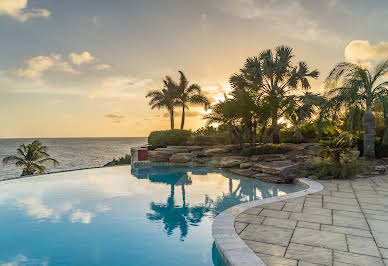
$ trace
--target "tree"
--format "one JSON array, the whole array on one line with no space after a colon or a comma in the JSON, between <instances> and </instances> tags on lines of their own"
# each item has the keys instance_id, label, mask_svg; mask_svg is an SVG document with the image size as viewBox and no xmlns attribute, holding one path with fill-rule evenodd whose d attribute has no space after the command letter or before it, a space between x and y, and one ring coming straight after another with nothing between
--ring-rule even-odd
<instances>
[{"instance_id":1,"label":"tree","mask_svg":"<svg viewBox=\"0 0 388 266\"><path fill-rule=\"evenodd\" d=\"M301 143L303 138L301 128L304 122L308 119L312 117L312 115L316 114L318 107L325 103L325 98L319 95L308 92L307 91L304 95L298 96L293 97L286 111L286 118L292 123L294 131L294 143Z\"/></svg>"},{"instance_id":2,"label":"tree","mask_svg":"<svg viewBox=\"0 0 388 266\"><path fill-rule=\"evenodd\" d=\"M37 173L41 174L45 172L46 168L43 164L47 163L51 163L55 166L59 165L58 161L50 157L47 151L47 147L42 145L40 141L36 140L31 143L27 145L23 144L17 149L17 155L5 157L3 160L4 165L11 163L15 163L16 166L23 169L21 176L33 175Z\"/></svg>"},{"instance_id":3,"label":"tree","mask_svg":"<svg viewBox=\"0 0 388 266\"><path fill-rule=\"evenodd\" d=\"M339 63L331 71L325 82L326 87L329 89L328 93L330 107L337 112L341 110L342 107L349 109L357 105L362 107L365 112L363 119L364 141L364 156L367 158L375 158L375 118L372 112L372 106L384 96L388 95L388 81L380 82L384 75L388 73L388 59L382 63L378 64L370 70L360 65L346 62Z\"/></svg>"},{"instance_id":4,"label":"tree","mask_svg":"<svg viewBox=\"0 0 388 266\"><path fill-rule=\"evenodd\" d=\"M185 109L189 110L189 104L199 104L204 106L205 110L209 109L210 103L207 97L201 94L201 88L198 84L193 84L189 85L189 83L186 77L182 71L179 71L180 75L180 81L177 88L177 99L178 105L182 107L182 112L181 125L180 129L184 129L185 117Z\"/></svg>"},{"instance_id":5,"label":"tree","mask_svg":"<svg viewBox=\"0 0 388 266\"><path fill-rule=\"evenodd\" d=\"M257 92L270 107L272 126L273 143L280 143L279 133L278 120L283 115L285 110L288 105L292 95L291 92L299 87L306 90L311 88L308 78L318 78L319 74L318 70L309 71L307 64L304 62L299 62L297 66L294 66L291 61L294 56L291 48L286 46L280 46L275 49L275 54L270 50L266 50L260 53L259 57L251 57L247 59L245 64L238 74L233 75L230 80L241 87L245 87Z\"/></svg>"},{"instance_id":6,"label":"tree","mask_svg":"<svg viewBox=\"0 0 388 266\"><path fill-rule=\"evenodd\" d=\"M178 105L177 99L177 95L178 85L169 76L165 76L167 77L163 80L164 86L161 90L152 90L147 93L146 98L151 98L149 104L151 107L151 109L156 109L165 108L168 110L170 118L170 123L171 129L174 129L174 107Z\"/></svg>"}]
</instances>

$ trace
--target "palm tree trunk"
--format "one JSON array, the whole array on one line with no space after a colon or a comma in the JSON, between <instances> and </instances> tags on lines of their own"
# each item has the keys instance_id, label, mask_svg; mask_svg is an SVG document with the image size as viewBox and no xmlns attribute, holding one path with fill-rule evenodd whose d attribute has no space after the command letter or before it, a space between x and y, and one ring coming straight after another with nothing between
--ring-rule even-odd
<instances>
[{"instance_id":1,"label":"palm tree trunk","mask_svg":"<svg viewBox=\"0 0 388 266\"><path fill-rule=\"evenodd\" d=\"M171 129L174 129L174 110L172 109L170 109L170 121Z\"/></svg>"},{"instance_id":2,"label":"palm tree trunk","mask_svg":"<svg viewBox=\"0 0 388 266\"><path fill-rule=\"evenodd\" d=\"M233 131L233 130L231 126L228 126L228 144L232 144L233 140L233 135L232 137Z\"/></svg>"},{"instance_id":3,"label":"palm tree trunk","mask_svg":"<svg viewBox=\"0 0 388 266\"><path fill-rule=\"evenodd\" d=\"M384 129L383 144L388 144L388 97L385 97L383 100L384 119Z\"/></svg>"},{"instance_id":4,"label":"palm tree trunk","mask_svg":"<svg viewBox=\"0 0 388 266\"><path fill-rule=\"evenodd\" d=\"M182 110L181 125L180 129L183 130L185 121L185 107L183 106Z\"/></svg>"},{"instance_id":5,"label":"palm tree trunk","mask_svg":"<svg viewBox=\"0 0 388 266\"><path fill-rule=\"evenodd\" d=\"M278 123L278 119L277 110L273 112L272 117L272 128L273 144L279 144L280 142L279 132Z\"/></svg>"},{"instance_id":6,"label":"palm tree trunk","mask_svg":"<svg viewBox=\"0 0 388 266\"><path fill-rule=\"evenodd\" d=\"M367 106L365 114L363 118L364 139L364 157L369 158L375 158L375 118L372 112L370 103L369 105L368 103Z\"/></svg>"}]
</instances>

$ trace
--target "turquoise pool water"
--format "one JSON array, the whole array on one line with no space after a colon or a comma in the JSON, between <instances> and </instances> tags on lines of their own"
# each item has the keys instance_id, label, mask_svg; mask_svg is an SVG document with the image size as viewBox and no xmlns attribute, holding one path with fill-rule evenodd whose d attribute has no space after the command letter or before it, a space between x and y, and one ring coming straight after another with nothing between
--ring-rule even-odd
<instances>
[{"instance_id":1,"label":"turquoise pool water","mask_svg":"<svg viewBox=\"0 0 388 266\"><path fill-rule=\"evenodd\" d=\"M302 189L293 185L279 185L264 183L251 179L238 177L232 174L209 169L198 168L154 167L135 169L125 166L62 173L33 177L0 183L0 264L21 265L223 265L214 244L211 234L212 221L219 212L242 202L294 192Z\"/></svg>"}]
</instances>

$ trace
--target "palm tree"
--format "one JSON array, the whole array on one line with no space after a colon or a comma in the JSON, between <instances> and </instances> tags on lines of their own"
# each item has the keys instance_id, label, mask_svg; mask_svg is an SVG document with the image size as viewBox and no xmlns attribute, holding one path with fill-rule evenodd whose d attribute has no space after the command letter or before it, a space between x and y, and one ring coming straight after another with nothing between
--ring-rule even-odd
<instances>
[{"instance_id":1,"label":"palm tree","mask_svg":"<svg viewBox=\"0 0 388 266\"><path fill-rule=\"evenodd\" d=\"M156 109L165 108L169 111L171 129L174 129L174 107L177 106L177 90L178 86L169 76L165 76L167 77L163 80L164 86L162 89L158 90L152 90L147 93L146 97L151 99L149 103L151 107L151 109Z\"/></svg>"},{"instance_id":2,"label":"palm tree","mask_svg":"<svg viewBox=\"0 0 388 266\"><path fill-rule=\"evenodd\" d=\"M181 125L180 129L184 129L185 117L185 110L189 108L189 104L199 104L204 106L205 110L209 109L210 103L207 97L201 94L201 88L198 84L193 84L189 85L189 83L185 75L182 71L179 71L180 77L180 81L178 85L178 95L177 97L178 103L182 108L182 112Z\"/></svg>"},{"instance_id":3,"label":"palm tree","mask_svg":"<svg viewBox=\"0 0 388 266\"><path fill-rule=\"evenodd\" d=\"M301 129L302 124L309 118L317 112L317 108L325 103L325 98L319 95L308 92L300 96L297 96L292 99L287 109L286 114L287 119L292 123L294 131L294 143L301 143L303 138L302 134Z\"/></svg>"},{"instance_id":4,"label":"palm tree","mask_svg":"<svg viewBox=\"0 0 388 266\"><path fill-rule=\"evenodd\" d=\"M328 92L330 107L336 111L341 110L341 107L350 108L357 105L361 106L365 111L363 119L364 141L364 156L367 158L375 158L375 118L372 112L372 106L384 96L388 95L388 81L382 82L381 80L384 75L388 73L388 60L385 61L377 65L371 70L370 70L360 65L346 62L339 63L331 71L325 82L326 86L329 90Z\"/></svg>"},{"instance_id":5,"label":"palm tree","mask_svg":"<svg viewBox=\"0 0 388 266\"><path fill-rule=\"evenodd\" d=\"M47 147L42 145L40 141L36 140L31 143L27 145L23 144L17 149L17 156L8 156L3 159L3 164L5 165L11 163L15 163L16 166L23 169L21 176L33 175L37 173L43 174L47 168L41 164L50 163L55 166L60 165L58 161L50 157L47 151Z\"/></svg>"},{"instance_id":6,"label":"palm tree","mask_svg":"<svg viewBox=\"0 0 388 266\"><path fill-rule=\"evenodd\" d=\"M259 94L269 105L271 114L273 143L280 143L278 120L283 115L285 110L289 103L291 95L291 91L295 90L300 86L306 90L311 88L308 78L318 78L319 74L318 70L309 71L307 64L304 62L299 62L297 66L294 66L291 61L294 56L291 48L286 46L280 46L276 48L274 53L269 49L264 51L257 57L251 57L246 60L245 66L241 69L240 73L232 76L230 81L234 84L240 83L240 87L247 87Z\"/></svg>"}]
</instances>

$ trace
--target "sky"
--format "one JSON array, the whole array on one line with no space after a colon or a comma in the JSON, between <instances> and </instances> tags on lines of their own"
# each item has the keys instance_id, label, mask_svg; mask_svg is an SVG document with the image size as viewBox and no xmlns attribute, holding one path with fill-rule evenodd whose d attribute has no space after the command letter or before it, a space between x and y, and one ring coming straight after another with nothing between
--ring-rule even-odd
<instances>
[{"instance_id":1,"label":"sky","mask_svg":"<svg viewBox=\"0 0 388 266\"><path fill-rule=\"evenodd\" d=\"M168 74L177 80L179 70L183 70L190 82L199 84L213 102L222 99L224 93L230 90L228 78L240 69L247 57L258 55L263 49L271 49L284 44L294 48L295 62L305 60L311 69L318 69L322 76L311 84L315 92L322 92L322 82L334 65L340 61L363 62L378 61L388 57L388 1L382 0L139 0L0 0L0 128L0 138L39 137L123 137L147 136L152 130L169 129L169 119L165 110L151 110L145 97L148 90L162 88L162 79ZM203 118L204 111L199 107L192 107L185 122L188 129L195 129L205 124ZM174 124L180 125L179 110Z\"/></svg>"}]
</instances>

